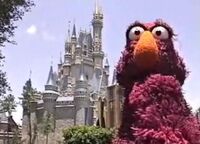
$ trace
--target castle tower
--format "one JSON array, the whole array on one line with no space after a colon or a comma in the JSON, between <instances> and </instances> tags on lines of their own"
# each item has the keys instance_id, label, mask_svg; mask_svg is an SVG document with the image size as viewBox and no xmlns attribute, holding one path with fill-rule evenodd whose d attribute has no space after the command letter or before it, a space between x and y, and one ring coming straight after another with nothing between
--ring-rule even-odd
<instances>
[{"instance_id":1,"label":"castle tower","mask_svg":"<svg viewBox=\"0 0 200 144\"><path fill-rule=\"evenodd\" d=\"M85 125L89 124L89 118L91 117L89 113L90 111L89 112L90 101L89 97L87 93L87 86L88 88L87 82L84 76L83 71L83 64L81 63L80 77L77 81L76 79L75 96L74 95L75 108L75 125Z\"/></svg>"},{"instance_id":2,"label":"castle tower","mask_svg":"<svg viewBox=\"0 0 200 144\"><path fill-rule=\"evenodd\" d=\"M104 54L102 50L102 36L103 20L103 16L101 8L99 6L97 1L96 1L94 14L93 15L92 25L93 27L93 47L94 49L93 53L94 63L94 68L97 69L102 69Z\"/></svg>"},{"instance_id":3,"label":"castle tower","mask_svg":"<svg viewBox=\"0 0 200 144\"><path fill-rule=\"evenodd\" d=\"M45 111L46 111L52 114L53 116L55 113L55 107L56 101L59 95L58 90L58 86L57 86L53 71L53 69L52 65L51 65L49 73L47 82L45 86L45 90L43 94L44 107Z\"/></svg>"}]
</instances>

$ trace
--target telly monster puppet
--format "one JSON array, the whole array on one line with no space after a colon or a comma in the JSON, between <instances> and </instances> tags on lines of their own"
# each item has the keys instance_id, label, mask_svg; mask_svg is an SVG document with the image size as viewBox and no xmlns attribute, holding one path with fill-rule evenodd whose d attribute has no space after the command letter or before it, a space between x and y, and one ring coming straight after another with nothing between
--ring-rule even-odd
<instances>
[{"instance_id":1,"label":"telly monster puppet","mask_svg":"<svg viewBox=\"0 0 200 144\"><path fill-rule=\"evenodd\" d=\"M118 133L118 137L112 142L115 144L200 144L200 127L197 119L193 115L190 108L184 99L181 86L183 85L188 73L182 58L179 56L174 47L173 42L174 33L171 27L166 23L161 20L157 20L152 23L141 23L137 21L129 26L126 32L126 45L121 57L116 68L117 68L117 80L120 85L125 88L124 98L125 96L122 123Z\"/></svg>"}]
</instances>

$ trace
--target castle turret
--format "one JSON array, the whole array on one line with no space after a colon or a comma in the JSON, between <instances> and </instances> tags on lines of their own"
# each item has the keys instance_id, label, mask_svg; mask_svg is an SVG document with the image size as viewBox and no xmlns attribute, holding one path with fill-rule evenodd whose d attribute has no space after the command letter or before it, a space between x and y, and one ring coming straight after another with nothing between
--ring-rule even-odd
<instances>
[{"instance_id":1,"label":"castle turret","mask_svg":"<svg viewBox=\"0 0 200 144\"><path fill-rule=\"evenodd\" d=\"M59 95L58 91L58 87L56 83L55 77L53 72L53 68L51 65L50 69L47 82L45 86L45 90L43 94L44 108L47 111L52 114L55 114L55 106L57 98Z\"/></svg>"},{"instance_id":2,"label":"castle turret","mask_svg":"<svg viewBox=\"0 0 200 144\"><path fill-rule=\"evenodd\" d=\"M83 70L83 64L81 64L80 76L78 80L76 80L75 94L74 98L75 104L75 112L76 110L75 119L75 124L78 125L82 125L89 124L89 118L91 117L89 113L90 100L87 92L87 86L88 88L87 82L84 75Z\"/></svg>"},{"instance_id":3,"label":"castle turret","mask_svg":"<svg viewBox=\"0 0 200 144\"><path fill-rule=\"evenodd\" d=\"M93 53L94 63L94 68L101 69L102 69L104 54L102 50L102 36L103 20L103 15L101 9L98 4L96 0L96 2L95 11L94 11L92 23L93 29L93 45L94 49Z\"/></svg>"},{"instance_id":4,"label":"castle turret","mask_svg":"<svg viewBox=\"0 0 200 144\"><path fill-rule=\"evenodd\" d=\"M97 0L96 1L95 6L95 10L93 14L92 27L93 25L93 37L94 39L97 38L101 41L102 39L102 35L103 21L103 14L101 9L99 5Z\"/></svg>"}]
</instances>

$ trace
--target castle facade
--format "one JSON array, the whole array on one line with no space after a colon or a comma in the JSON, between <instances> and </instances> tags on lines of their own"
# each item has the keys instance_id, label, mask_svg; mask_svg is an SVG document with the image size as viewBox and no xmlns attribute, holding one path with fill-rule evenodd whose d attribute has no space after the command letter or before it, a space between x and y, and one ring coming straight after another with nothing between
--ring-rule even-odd
<instances>
[{"instance_id":1,"label":"castle facade","mask_svg":"<svg viewBox=\"0 0 200 144\"><path fill-rule=\"evenodd\" d=\"M96 5L92 20L92 32L81 31L77 34L75 23L71 33L69 28L68 31L68 36L64 47L65 51L64 56L64 61L62 57L58 65L58 70L54 72L52 64L50 68L47 81L44 87L45 91L40 94L35 96L35 100L31 103L31 116L32 138L35 142L35 144L45 144L45 137L40 130L40 127L49 113L51 116L53 126L53 130L48 136L49 144L56 144L62 142L62 130L63 128L75 125L95 125L97 121L97 114L98 116L97 107L97 101L100 96L105 95L106 89L108 85L109 71L109 66L108 59L106 59L102 46L103 13L100 7ZM28 122L26 107L24 107L23 115L22 132L22 140L26 144L29 138L28 133L30 124Z\"/></svg>"}]
</instances>

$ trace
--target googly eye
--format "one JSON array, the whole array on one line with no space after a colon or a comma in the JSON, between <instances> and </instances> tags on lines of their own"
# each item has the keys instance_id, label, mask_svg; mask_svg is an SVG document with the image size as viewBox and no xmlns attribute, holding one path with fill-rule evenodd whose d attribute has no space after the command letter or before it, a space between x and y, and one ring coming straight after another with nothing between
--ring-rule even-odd
<instances>
[{"instance_id":1,"label":"googly eye","mask_svg":"<svg viewBox=\"0 0 200 144\"><path fill-rule=\"evenodd\" d=\"M130 40L138 40L143 32L144 32L144 28L143 28L139 26L136 26L130 29L132 30L129 31L129 35L128 35Z\"/></svg>"},{"instance_id":2,"label":"googly eye","mask_svg":"<svg viewBox=\"0 0 200 144\"><path fill-rule=\"evenodd\" d=\"M156 26L158 27L153 28L152 33L153 34L155 38L162 40L170 39L169 38L169 32L165 27L161 26Z\"/></svg>"}]
</instances>

